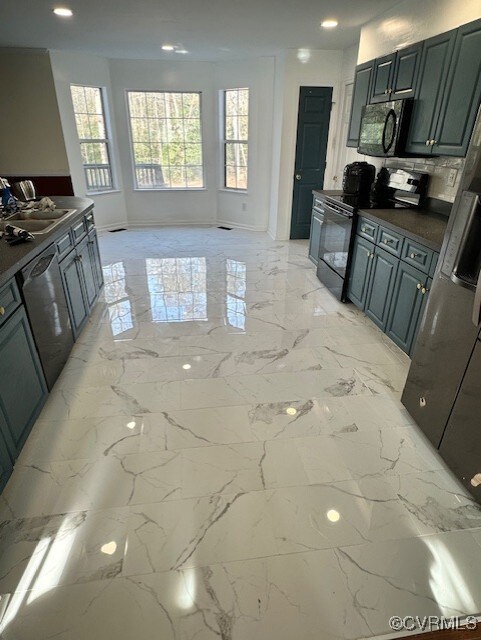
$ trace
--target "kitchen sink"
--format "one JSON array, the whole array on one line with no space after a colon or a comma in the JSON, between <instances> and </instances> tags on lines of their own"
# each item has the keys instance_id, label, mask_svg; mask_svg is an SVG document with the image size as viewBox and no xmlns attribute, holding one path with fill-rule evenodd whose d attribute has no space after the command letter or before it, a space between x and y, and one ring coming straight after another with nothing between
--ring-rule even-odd
<instances>
[{"instance_id":1,"label":"kitchen sink","mask_svg":"<svg viewBox=\"0 0 481 640\"><path fill-rule=\"evenodd\" d=\"M20 211L13 214L0 222L0 231L4 231L6 225L12 225L29 232L35 235L49 232L64 220L68 216L75 213L76 209L56 209L53 211Z\"/></svg>"}]
</instances>

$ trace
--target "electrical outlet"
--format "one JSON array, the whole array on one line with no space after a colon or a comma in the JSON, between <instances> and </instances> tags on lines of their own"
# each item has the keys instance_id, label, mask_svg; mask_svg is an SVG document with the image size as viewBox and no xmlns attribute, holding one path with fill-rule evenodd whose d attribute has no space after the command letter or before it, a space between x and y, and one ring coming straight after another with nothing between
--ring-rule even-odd
<instances>
[{"instance_id":1,"label":"electrical outlet","mask_svg":"<svg viewBox=\"0 0 481 640\"><path fill-rule=\"evenodd\" d=\"M451 168L449 172L447 180L447 185L451 187L454 187L456 181L458 170L454 168Z\"/></svg>"}]
</instances>

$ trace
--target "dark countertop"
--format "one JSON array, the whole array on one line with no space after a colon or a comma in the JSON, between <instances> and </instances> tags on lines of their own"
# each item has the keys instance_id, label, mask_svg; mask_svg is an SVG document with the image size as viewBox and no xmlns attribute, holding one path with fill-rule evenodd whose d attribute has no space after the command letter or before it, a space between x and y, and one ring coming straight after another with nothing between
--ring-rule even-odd
<instances>
[{"instance_id":1,"label":"dark countertop","mask_svg":"<svg viewBox=\"0 0 481 640\"><path fill-rule=\"evenodd\" d=\"M360 209L357 214L393 230L401 233L405 236L435 251L440 252L448 221L446 216L423 209ZM333 195L338 195L342 193L341 191L327 190L316 190L312 193L319 197Z\"/></svg>"},{"instance_id":2,"label":"dark countertop","mask_svg":"<svg viewBox=\"0 0 481 640\"><path fill-rule=\"evenodd\" d=\"M35 235L33 241L24 243L18 245L10 246L2 239L0 239L0 288L4 284L59 237L73 224L80 218L92 209L94 205L93 201L89 199L70 196L60 197L52 196L51 198L59 208L76 209L75 213L69 216L51 231L40 235Z\"/></svg>"}]
</instances>

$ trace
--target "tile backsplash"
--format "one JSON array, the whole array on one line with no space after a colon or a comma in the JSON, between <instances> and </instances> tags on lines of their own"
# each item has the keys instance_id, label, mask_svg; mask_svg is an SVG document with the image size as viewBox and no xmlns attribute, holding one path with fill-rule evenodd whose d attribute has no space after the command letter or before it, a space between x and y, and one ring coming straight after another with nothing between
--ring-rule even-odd
<instances>
[{"instance_id":1,"label":"tile backsplash","mask_svg":"<svg viewBox=\"0 0 481 640\"><path fill-rule=\"evenodd\" d=\"M458 190L465 162L465 158L440 157L435 158L405 158L401 159L393 158L385 161L386 166L394 166L421 171L429 174L428 196L453 203ZM448 178L452 168L458 172L453 186L448 185Z\"/></svg>"}]
</instances>

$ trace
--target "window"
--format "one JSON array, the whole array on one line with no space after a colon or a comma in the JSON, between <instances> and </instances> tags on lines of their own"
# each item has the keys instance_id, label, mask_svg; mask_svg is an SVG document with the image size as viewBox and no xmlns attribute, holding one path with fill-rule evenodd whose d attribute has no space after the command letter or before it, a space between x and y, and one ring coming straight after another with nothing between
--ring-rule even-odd
<instances>
[{"instance_id":1,"label":"window","mask_svg":"<svg viewBox=\"0 0 481 640\"><path fill-rule=\"evenodd\" d=\"M81 152L88 192L108 191L113 189L113 182L105 115L103 93L101 88L95 87L72 85L71 92L78 136L80 141Z\"/></svg>"},{"instance_id":2,"label":"window","mask_svg":"<svg viewBox=\"0 0 481 640\"><path fill-rule=\"evenodd\" d=\"M248 123L249 89L232 89L224 91L224 187L229 189L246 190L248 183Z\"/></svg>"},{"instance_id":3,"label":"window","mask_svg":"<svg viewBox=\"0 0 481 640\"><path fill-rule=\"evenodd\" d=\"M135 181L137 189L181 189L200 188L204 187L202 152L201 119L201 93L127 91L133 152Z\"/></svg>"}]
</instances>

